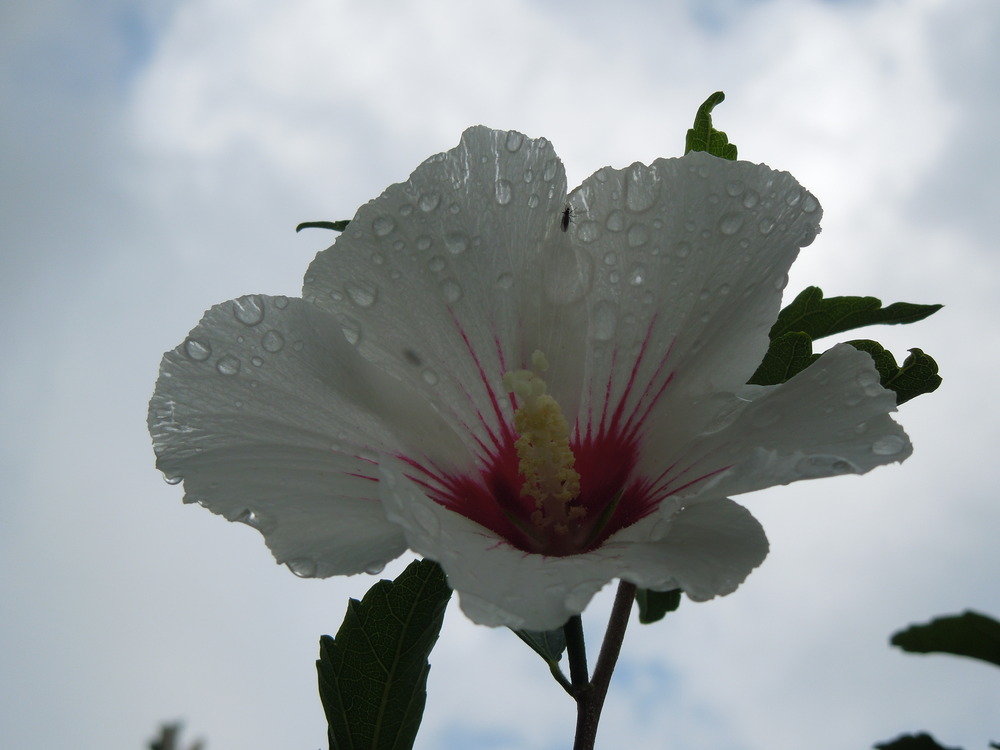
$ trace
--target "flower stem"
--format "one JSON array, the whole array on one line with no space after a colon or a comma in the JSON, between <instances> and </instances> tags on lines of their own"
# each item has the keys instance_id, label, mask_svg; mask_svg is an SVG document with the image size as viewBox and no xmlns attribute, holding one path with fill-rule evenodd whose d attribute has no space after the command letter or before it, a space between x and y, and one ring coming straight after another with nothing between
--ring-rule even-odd
<instances>
[{"instance_id":1,"label":"flower stem","mask_svg":"<svg viewBox=\"0 0 1000 750\"><path fill-rule=\"evenodd\" d=\"M617 593L593 677L583 690L578 690L576 697L577 703L577 723L574 750L594 750L598 725L611 678L619 656L635 596L636 586L621 580ZM569 629L567 625L567 647L569 651ZM574 677L573 684L577 687L577 681ZM582 644L582 630L580 636Z\"/></svg>"},{"instance_id":2,"label":"flower stem","mask_svg":"<svg viewBox=\"0 0 1000 750\"><path fill-rule=\"evenodd\" d=\"M581 617L578 615L570 618L564 626L564 632L566 639L567 654L574 697L589 688L589 678L583 628Z\"/></svg>"}]
</instances>

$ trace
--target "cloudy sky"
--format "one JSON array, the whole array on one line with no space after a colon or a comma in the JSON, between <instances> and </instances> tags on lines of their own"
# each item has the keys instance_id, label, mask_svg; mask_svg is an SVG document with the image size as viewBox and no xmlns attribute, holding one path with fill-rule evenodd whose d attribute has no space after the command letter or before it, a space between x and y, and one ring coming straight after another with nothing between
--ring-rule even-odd
<instances>
[{"instance_id":1,"label":"cloudy sky","mask_svg":"<svg viewBox=\"0 0 1000 750\"><path fill-rule=\"evenodd\" d=\"M187 505L155 470L144 416L162 352L178 344L208 306L249 292L297 295L305 267L331 235L292 230L302 220L346 218L429 155L453 147L465 126L480 123L549 138L565 162L571 186L599 167L680 154L694 110L714 90L728 94L716 117L747 159L790 171L824 203L824 232L796 265L787 292L815 283L828 292L947 305L923 324L870 332L901 357L916 345L938 358L946 382L939 392L904 405L899 416L916 446L911 460L864 476L798 484L742 498L769 531L772 555L735 595L705 604L686 603L664 623L630 630L602 724L602 747L751 750L864 748L904 731L929 730L946 744L979 749L1000 738L1000 674L976 661L902 654L886 645L891 633L909 623L971 608L1000 617L998 460L1000 409L989 376L1000 366L997 236L1000 8L993 0L750 0L566 2L551 0L386 2L222 0L15 0L0 7L0 308L3 330L0 544L0 747L142 749L161 721L180 720L211 749L325 748L325 728L313 672L319 634L337 630L349 596L361 597L372 579L305 581L276 566L255 532ZM538 659L508 633L473 626L452 606L432 662L429 701L418 749L553 750L570 746L574 709ZM602 593L585 619L596 644L610 600Z\"/></svg>"}]
</instances>

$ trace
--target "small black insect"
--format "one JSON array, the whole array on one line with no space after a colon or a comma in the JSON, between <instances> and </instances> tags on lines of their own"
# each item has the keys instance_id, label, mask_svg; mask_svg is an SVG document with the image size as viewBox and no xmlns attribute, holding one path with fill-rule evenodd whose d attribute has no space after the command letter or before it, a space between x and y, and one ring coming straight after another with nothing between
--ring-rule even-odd
<instances>
[{"instance_id":1,"label":"small black insect","mask_svg":"<svg viewBox=\"0 0 1000 750\"><path fill-rule=\"evenodd\" d=\"M561 214L560 225L561 231L565 232L567 231L571 220L574 215L573 207L567 204Z\"/></svg>"}]
</instances>

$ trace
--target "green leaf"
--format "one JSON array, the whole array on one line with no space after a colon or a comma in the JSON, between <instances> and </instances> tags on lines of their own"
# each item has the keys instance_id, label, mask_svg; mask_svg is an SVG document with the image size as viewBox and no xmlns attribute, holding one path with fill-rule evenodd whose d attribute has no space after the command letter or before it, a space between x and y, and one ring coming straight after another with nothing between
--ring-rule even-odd
<instances>
[{"instance_id":1,"label":"green leaf","mask_svg":"<svg viewBox=\"0 0 1000 750\"><path fill-rule=\"evenodd\" d=\"M676 589L664 592L653 591L641 588L636 590L635 598L639 609L639 621L643 624L648 624L659 621L668 613L678 609L681 599L681 589Z\"/></svg>"},{"instance_id":2,"label":"green leaf","mask_svg":"<svg viewBox=\"0 0 1000 750\"><path fill-rule=\"evenodd\" d=\"M780 313L769 335L774 339L788 332L801 331L815 339L873 324L899 324L916 322L925 318L942 308L942 305L920 305L908 303L895 303L883 309L881 301L873 297L855 297L849 296L824 299L821 288L813 286L805 289L787 306Z\"/></svg>"},{"instance_id":3,"label":"green leaf","mask_svg":"<svg viewBox=\"0 0 1000 750\"><path fill-rule=\"evenodd\" d=\"M942 617L923 625L914 625L893 635L890 643L912 653L945 653L964 656L988 662L1000 667L1000 623L990 617L971 611L967 611L962 614Z\"/></svg>"},{"instance_id":4,"label":"green leaf","mask_svg":"<svg viewBox=\"0 0 1000 750\"><path fill-rule=\"evenodd\" d=\"M705 151L712 155L729 160L737 160L737 146L729 143L727 135L713 127L711 113L715 106L722 102L726 98L722 91L713 94L700 106L696 114L693 127L687 131L685 153L693 151Z\"/></svg>"},{"instance_id":5,"label":"green leaf","mask_svg":"<svg viewBox=\"0 0 1000 750\"><path fill-rule=\"evenodd\" d=\"M947 748L938 744L931 736L925 733L914 735L902 735L894 740L884 743L875 745L876 750L958 750L953 748Z\"/></svg>"},{"instance_id":6,"label":"green leaf","mask_svg":"<svg viewBox=\"0 0 1000 750\"><path fill-rule=\"evenodd\" d=\"M340 232L344 231L349 224L351 220L341 220L339 221L324 221L304 222L299 224L296 228L297 233L303 229L310 228L321 228Z\"/></svg>"},{"instance_id":7,"label":"green leaf","mask_svg":"<svg viewBox=\"0 0 1000 750\"><path fill-rule=\"evenodd\" d=\"M805 332L789 332L772 339L763 360L757 370L748 382L757 385L774 385L783 383L809 366L821 356L812 352L812 338Z\"/></svg>"},{"instance_id":8,"label":"green leaf","mask_svg":"<svg viewBox=\"0 0 1000 750\"><path fill-rule=\"evenodd\" d=\"M320 695L328 721L330 750L410 750L418 730L426 698L426 682L429 670L428 656L437 639L451 592L441 568L432 561L414 561L393 581L380 581L371 588L361 601L350 600L345 618L335 638L323 636L320 642L320 658L317 663Z\"/></svg>"},{"instance_id":9,"label":"green leaf","mask_svg":"<svg viewBox=\"0 0 1000 750\"><path fill-rule=\"evenodd\" d=\"M918 348L910 349L910 354L904 361L902 367L898 366L893 355L876 342L869 340L856 340L847 342L859 350L867 352L873 357L883 387L896 392L897 406L919 395L932 392L940 386L942 379L938 374L938 366L935 360Z\"/></svg>"},{"instance_id":10,"label":"green leaf","mask_svg":"<svg viewBox=\"0 0 1000 750\"><path fill-rule=\"evenodd\" d=\"M550 667L558 669L558 664L566 647L566 639L564 629L559 628L551 631L539 631L513 630L514 633L548 663Z\"/></svg>"}]
</instances>

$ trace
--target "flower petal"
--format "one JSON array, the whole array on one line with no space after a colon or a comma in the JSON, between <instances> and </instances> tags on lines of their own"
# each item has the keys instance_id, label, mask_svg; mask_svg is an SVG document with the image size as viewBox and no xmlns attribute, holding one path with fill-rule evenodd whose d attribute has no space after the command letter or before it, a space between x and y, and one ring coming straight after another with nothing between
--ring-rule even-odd
<instances>
[{"instance_id":1,"label":"flower petal","mask_svg":"<svg viewBox=\"0 0 1000 750\"><path fill-rule=\"evenodd\" d=\"M768 551L768 543L762 527L746 509L728 499L718 499L683 508L665 526L661 519L646 519L610 539L601 550L601 554L620 554L621 577L642 587L660 591L681 588L692 600L701 601L732 593L765 558Z\"/></svg>"},{"instance_id":2,"label":"flower petal","mask_svg":"<svg viewBox=\"0 0 1000 750\"><path fill-rule=\"evenodd\" d=\"M817 201L786 173L760 165L725 160L694 151L681 158L657 160L651 165L634 164L625 170L601 169L569 196L577 216L573 229L573 240L592 255L595 285L588 299L591 320L588 371L589 410L581 415L584 425L590 421L670 419L680 445L699 431L698 413L688 414L690 401L705 394L740 388L755 370L767 348L769 330L777 315L788 269L800 250L815 237L822 212Z\"/></svg>"},{"instance_id":3,"label":"flower petal","mask_svg":"<svg viewBox=\"0 0 1000 750\"><path fill-rule=\"evenodd\" d=\"M851 473L859 475L886 463L902 461L913 452L905 431L888 415L895 410L895 394L881 387L871 356L846 344L839 344L825 353L811 366L782 385L745 389L757 395L729 414L730 424L693 441L689 450L675 456L668 481L689 486L687 503L697 493L713 499L800 480ZM656 458L648 457L648 466L656 465ZM711 478L689 485L698 477ZM657 440L659 430L649 440Z\"/></svg>"},{"instance_id":4,"label":"flower petal","mask_svg":"<svg viewBox=\"0 0 1000 750\"><path fill-rule=\"evenodd\" d=\"M424 402L359 356L345 339L338 319L299 299L253 295L212 307L184 343L164 356L148 419L160 468L171 481L185 480L186 502L198 502L231 520L241 520L259 529L279 562L286 563L299 575L329 576L375 569L402 553L406 546L400 530L385 519L377 485L378 451L406 449L426 461L446 464L454 456L467 463L467 450Z\"/></svg>"},{"instance_id":5,"label":"flower petal","mask_svg":"<svg viewBox=\"0 0 1000 750\"><path fill-rule=\"evenodd\" d=\"M379 198L362 207L333 247L320 253L307 271L303 296L323 308L334 312L346 323L360 353L434 402L455 427L474 431L483 442L511 412L500 381L505 371L527 367L536 348L546 352L553 366L547 377L572 382L579 395L584 349L585 312L576 259L560 226L566 191L564 168L546 139L531 140L520 134L477 127L465 131L458 147L422 163L405 183L390 186Z\"/></svg>"}]
</instances>

